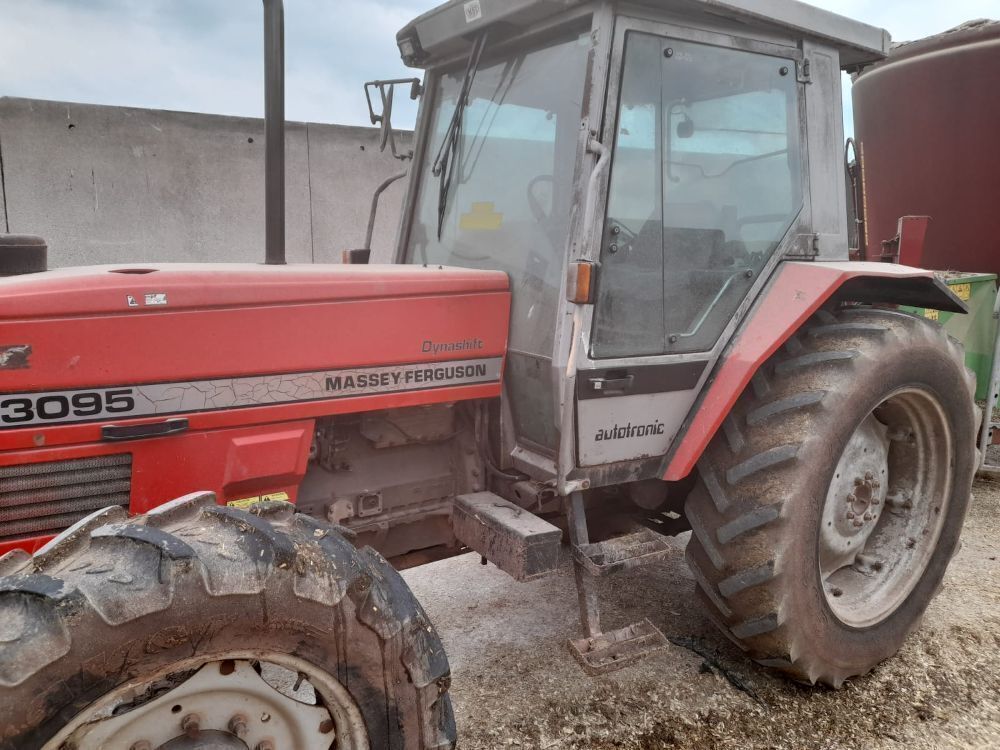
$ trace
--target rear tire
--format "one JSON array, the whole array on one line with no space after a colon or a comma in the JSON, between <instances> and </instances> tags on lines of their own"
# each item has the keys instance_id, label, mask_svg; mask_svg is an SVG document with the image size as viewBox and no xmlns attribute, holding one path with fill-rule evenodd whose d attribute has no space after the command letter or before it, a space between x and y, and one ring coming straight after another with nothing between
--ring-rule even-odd
<instances>
[{"instance_id":1,"label":"rear tire","mask_svg":"<svg viewBox=\"0 0 1000 750\"><path fill-rule=\"evenodd\" d=\"M900 313L866 309L819 313L758 371L698 464L700 478L684 507L693 531L686 555L707 613L720 629L753 659L801 681L840 686L845 679L865 672L897 651L934 596L959 540L975 469L975 379L965 367L961 347L932 322ZM867 452L885 450L883 469ZM908 509L903 506L907 488L916 488ZM907 419L915 423L908 437Z\"/></svg>"},{"instance_id":2,"label":"rear tire","mask_svg":"<svg viewBox=\"0 0 1000 750\"><path fill-rule=\"evenodd\" d=\"M357 550L331 526L296 513L289 503L261 503L248 512L216 505L212 493L201 493L171 502L146 515L127 520L121 508L110 508L87 517L33 557L17 552L0 558L0 749L59 748L101 701L134 683L149 685L139 698L120 706L115 716L136 714L139 707L185 684L200 665L220 663L213 676L232 674L235 663L251 681L269 653L295 673L316 675L327 683L313 682L320 704L333 718L311 742L328 747L334 728L342 746L420 750L454 748L456 731L449 697L450 673L442 644L419 604L395 570L372 549ZM220 707L218 716L198 713L203 732L227 733L233 709ZM167 737L185 744L181 723L186 713L179 704ZM144 742L157 747L163 739L133 738L123 730L115 741ZM91 750L86 738L75 747Z\"/></svg>"}]
</instances>

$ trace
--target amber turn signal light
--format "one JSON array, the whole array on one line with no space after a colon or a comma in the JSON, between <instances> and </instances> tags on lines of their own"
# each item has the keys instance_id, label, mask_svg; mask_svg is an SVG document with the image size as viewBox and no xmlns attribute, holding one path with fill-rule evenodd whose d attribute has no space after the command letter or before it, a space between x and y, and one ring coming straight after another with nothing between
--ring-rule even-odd
<instances>
[{"instance_id":1,"label":"amber turn signal light","mask_svg":"<svg viewBox=\"0 0 1000 750\"><path fill-rule=\"evenodd\" d=\"M569 301L579 304L588 304L593 302L593 285L595 264L589 261L573 261L568 265L567 296Z\"/></svg>"}]
</instances>

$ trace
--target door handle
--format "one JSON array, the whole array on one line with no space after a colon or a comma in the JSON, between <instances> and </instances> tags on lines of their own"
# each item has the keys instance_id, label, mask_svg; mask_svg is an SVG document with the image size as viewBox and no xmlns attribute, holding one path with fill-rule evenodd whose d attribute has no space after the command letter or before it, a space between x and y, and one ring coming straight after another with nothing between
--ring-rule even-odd
<instances>
[{"instance_id":1,"label":"door handle","mask_svg":"<svg viewBox=\"0 0 1000 750\"><path fill-rule=\"evenodd\" d=\"M620 377L611 378L599 377L589 379L593 390L605 393L623 393L630 388L634 380L634 376L631 373Z\"/></svg>"},{"instance_id":2,"label":"door handle","mask_svg":"<svg viewBox=\"0 0 1000 750\"><path fill-rule=\"evenodd\" d=\"M142 439L172 435L186 431L189 427L189 421L185 418L173 418L159 423L132 425L106 425L102 427L102 439L106 441L118 441Z\"/></svg>"}]
</instances>

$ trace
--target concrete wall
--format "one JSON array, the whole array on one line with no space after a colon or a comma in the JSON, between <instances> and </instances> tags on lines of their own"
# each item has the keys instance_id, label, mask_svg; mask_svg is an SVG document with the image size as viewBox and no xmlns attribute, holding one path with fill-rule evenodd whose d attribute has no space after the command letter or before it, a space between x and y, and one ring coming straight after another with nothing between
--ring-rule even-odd
<instances>
[{"instance_id":1,"label":"concrete wall","mask_svg":"<svg viewBox=\"0 0 1000 750\"><path fill-rule=\"evenodd\" d=\"M264 138L262 120L164 111L75 104L0 97L0 231L42 235L49 243L50 266L161 261L262 261L264 252ZM377 129L309 123L288 123L286 138L287 259L291 262L339 262L342 250L363 244L373 190L383 179L409 166L378 150ZM376 257L387 257L394 242L405 180L390 187L383 196L373 243ZM409 148L410 134L399 134L404 149Z\"/></svg>"}]
</instances>

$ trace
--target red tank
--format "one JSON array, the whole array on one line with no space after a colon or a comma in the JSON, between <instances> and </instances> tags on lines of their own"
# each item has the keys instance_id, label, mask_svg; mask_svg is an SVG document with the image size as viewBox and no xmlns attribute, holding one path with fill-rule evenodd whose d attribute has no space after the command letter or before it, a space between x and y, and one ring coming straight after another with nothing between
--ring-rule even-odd
<instances>
[{"instance_id":1,"label":"red tank","mask_svg":"<svg viewBox=\"0 0 1000 750\"><path fill-rule=\"evenodd\" d=\"M868 258L878 258L882 242L896 236L898 219L906 214L931 216L921 264L933 269L1000 273L1000 84L1000 21L972 21L942 34L895 47L888 60L864 70L853 86L855 137L862 155Z\"/></svg>"}]
</instances>

